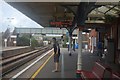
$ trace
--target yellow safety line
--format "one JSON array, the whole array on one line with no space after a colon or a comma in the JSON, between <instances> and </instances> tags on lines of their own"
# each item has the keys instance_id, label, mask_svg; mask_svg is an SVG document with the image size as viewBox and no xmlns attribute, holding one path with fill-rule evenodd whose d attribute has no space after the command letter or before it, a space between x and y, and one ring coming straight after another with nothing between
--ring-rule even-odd
<instances>
[{"instance_id":1,"label":"yellow safety line","mask_svg":"<svg viewBox=\"0 0 120 80\"><path fill-rule=\"evenodd\" d=\"M33 74L30 80L34 80L34 79L42 69L47 63L53 55L53 54L44 62L45 63L41 65L43 66L40 66L38 70Z\"/></svg>"}]
</instances>

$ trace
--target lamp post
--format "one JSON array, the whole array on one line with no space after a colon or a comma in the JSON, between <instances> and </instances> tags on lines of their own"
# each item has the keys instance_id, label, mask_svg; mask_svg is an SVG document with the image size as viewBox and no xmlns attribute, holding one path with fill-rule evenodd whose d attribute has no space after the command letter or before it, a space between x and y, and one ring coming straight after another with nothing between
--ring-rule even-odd
<instances>
[{"instance_id":1,"label":"lamp post","mask_svg":"<svg viewBox=\"0 0 120 80\"><path fill-rule=\"evenodd\" d=\"M8 24L9 30L10 28L10 32L9 36L12 36L11 35L11 30L11 26L10 26L12 22L12 20L16 19L14 18L7 18L7 19L9 23ZM10 37L9 42L11 46L11 37Z\"/></svg>"},{"instance_id":2,"label":"lamp post","mask_svg":"<svg viewBox=\"0 0 120 80\"><path fill-rule=\"evenodd\" d=\"M10 26L12 22L12 20L16 19L14 18L7 18L8 22L9 22L8 26L10 27Z\"/></svg>"},{"instance_id":3,"label":"lamp post","mask_svg":"<svg viewBox=\"0 0 120 80\"><path fill-rule=\"evenodd\" d=\"M7 46L7 39L4 39L5 45L6 48Z\"/></svg>"},{"instance_id":4,"label":"lamp post","mask_svg":"<svg viewBox=\"0 0 120 80\"><path fill-rule=\"evenodd\" d=\"M15 47L16 45L16 41L13 41L14 45Z\"/></svg>"},{"instance_id":5,"label":"lamp post","mask_svg":"<svg viewBox=\"0 0 120 80\"><path fill-rule=\"evenodd\" d=\"M31 45L31 40L32 36L33 36L35 35L30 33L30 47Z\"/></svg>"}]
</instances>

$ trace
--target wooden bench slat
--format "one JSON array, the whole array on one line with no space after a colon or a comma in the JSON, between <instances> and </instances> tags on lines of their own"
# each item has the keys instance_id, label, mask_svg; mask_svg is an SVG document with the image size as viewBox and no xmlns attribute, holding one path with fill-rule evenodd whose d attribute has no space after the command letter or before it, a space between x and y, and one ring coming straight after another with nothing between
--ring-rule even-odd
<instances>
[{"instance_id":1,"label":"wooden bench slat","mask_svg":"<svg viewBox=\"0 0 120 80\"><path fill-rule=\"evenodd\" d=\"M92 72L87 71L83 71L82 73L83 77L88 78L95 78L97 77L93 74L92 73Z\"/></svg>"},{"instance_id":2,"label":"wooden bench slat","mask_svg":"<svg viewBox=\"0 0 120 80\"><path fill-rule=\"evenodd\" d=\"M100 80L105 77L104 76L105 71L107 68L100 64L101 63L95 62L95 64L92 70L93 71L87 71L83 70L81 73L81 76L84 78L93 78L99 80Z\"/></svg>"},{"instance_id":3,"label":"wooden bench slat","mask_svg":"<svg viewBox=\"0 0 120 80\"><path fill-rule=\"evenodd\" d=\"M103 74L104 74L106 68L101 65L97 62L95 62L95 65L92 71L96 76L98 78L103 78Z\"/></svg>"},{"instance_id":4,"label":"wooden bench slat","mask_svg":"<svg viewBox=\"0 0 120 80\"><path fill-rule=\"evenodd\" d=\"M112 73L112 78L119 80L120 80L120 75L116 73Z\"/></svg>"}]
</instances>

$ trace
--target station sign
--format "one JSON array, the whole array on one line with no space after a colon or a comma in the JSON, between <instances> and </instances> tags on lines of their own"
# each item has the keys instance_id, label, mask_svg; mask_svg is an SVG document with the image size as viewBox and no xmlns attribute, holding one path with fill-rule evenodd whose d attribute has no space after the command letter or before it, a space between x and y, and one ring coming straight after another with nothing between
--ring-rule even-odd
<instances>
[{"instance_id":1,"label":"station sign","mask_svg":"<svg viewBox=\"0 0 120 80\"><path fill-rule=\"evenodd\" d=\"M72 25L72 21L51 21L50 24L52 26L71 26Z\"/></svg>"}]
</instances>

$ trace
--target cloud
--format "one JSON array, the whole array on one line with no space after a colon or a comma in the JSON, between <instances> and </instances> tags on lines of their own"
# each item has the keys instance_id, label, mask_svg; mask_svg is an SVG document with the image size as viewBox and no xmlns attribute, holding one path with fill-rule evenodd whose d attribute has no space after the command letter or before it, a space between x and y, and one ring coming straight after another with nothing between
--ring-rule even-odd
<instances>
[{"instance_id":1,"label":"cloud","mask_svg":"<svg viewBox=\"0 0 120 80\"><path fill-rule=\"evenodd\" d=\"M17 10L5 2L3 0L1 3L1 0L0 1L0 23L2 23L2 25L0 27L1 27L3 31L9 27L9 28L14 29L14 27L23 27L21 26L28 27L34 27L32 28L37 27L42 28L42 26L41 26L26 16L22 13ZM1 17L2 15L2 19Z\"/></svg>"}]
</instances>

